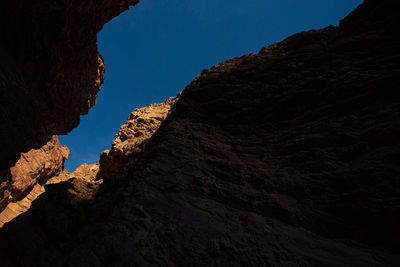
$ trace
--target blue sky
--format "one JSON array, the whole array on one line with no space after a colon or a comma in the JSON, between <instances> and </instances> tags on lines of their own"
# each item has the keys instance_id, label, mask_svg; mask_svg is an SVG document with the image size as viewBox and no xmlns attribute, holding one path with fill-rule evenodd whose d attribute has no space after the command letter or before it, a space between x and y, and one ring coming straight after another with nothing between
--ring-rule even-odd
<instances>
[{"instance_id":1,"label":"blue sky","mask_svg":"<svg viewBox=\"0 0 400 267\"><path fill-rule=\"evenodd\" d=\"M199 0L142 0L139 4L107 23L98 35L99 52L104 56L106 64L105 83L99 93L96 106L91 109L88 115L82 116L80 125L66 136L59 136L60 142L67 145L71 151L70 159L66 161L66 167L70 172L83 163L92 163L98 160L102 150L109 149L119 128L127 119L133 110L156 102L160 102L184 89L203 69L209 68L221 61L248 53L256 53L263 47L282 40L295 33L311 29L318 29L331 25L338 25L339 21L358 5L362 3L362 0Z\"/></svg>"}]
</instances>

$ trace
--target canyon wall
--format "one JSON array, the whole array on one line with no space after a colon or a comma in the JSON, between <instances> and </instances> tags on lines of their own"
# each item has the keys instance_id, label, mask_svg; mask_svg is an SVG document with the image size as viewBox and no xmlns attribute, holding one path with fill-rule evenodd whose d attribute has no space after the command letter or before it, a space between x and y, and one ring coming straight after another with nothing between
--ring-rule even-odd
<instances>
[{"instance_id":1,"label":"canyon wall","mask_svg":"<svg viewBox=\"0 0 400 267\"><path fill-rule=\"evenodd\" d=\"M56 136L53 136L51 140L45 145L39 149L33 149L25 153L21 154L19 159L14 166L8 169L4 170L0 173L0 219L3 215L2 212L10 202L16 202L21 200L27 196L35 187L43 185L51 178L57 176L65 171L64 166L64 162L68 157L70 152L66 146L61 146Z\"/></svg>"},{"instance_id":2,"label":"canyon wall","mask_svg":"<svg viewBox=\"0 0 400 267\"><path fill-rule=\"evenodd\" d=\"M93 164L84 164L78 167L74 172L70 173L64 168L64 160L68 158L69 154L69 149L65 146L61 147L56 136L42 148L37 150L33 149L26 153L22 153L19 162L6 173L7 181L1 184L0 189L4 196L0 200L0 227L26 211L30 208L32 202L36 200L38 196L46 192L45 186L69 181L74 188L72 191L76 193L76 199L84 199L86 200L94 198L100 185L103 181L101 178L113 171L127 164L131 161L139 158L144 151L146 145L168 115L172 107L178 99L180 94L178 96L169 98L164 103L154 103L147 107L136 109L132 112L127 121L119 130L112 144L111 150L106 150L101 154L100 161Z\"/></svg>"},{"instance_id":3,"label":"canyon wall","mask_svg":"<svg viewBox=\"0 0 400 267\"><path fill-rule=\"evenodd\" d=\"M21 152L26 152L33 148L37 149L44 145L56 134L66 134L78 125L80 115L87 114L90 107L96 104L96 97L104 78L104 63L102 57L97 51L97 32L111 19L138 2L137 0L79 0L56 1L5 0L0 2L0 86L0 145L2 149L0 153L0 169L7 169L15 163Z\"/></svg>"},{"instance_id":4,"label":"canyon wall","mask_svg":"<svg viewBox=\"0 0 400 267\"><path fill-rule=\"evenodd\" d=\"M146 145L168 115L172 107L179 98L180 93L178 96L169 98L164 103L154 103L147 107L136 109L132 112L127 121L119 130L112 144L112 148L101 153L99 164L100 164L99 178L103 176L135 159L139 158L144 151Z\"/></svg>"},{"instance_id":5,"label":"canyon wall","mask_svg":"<svg viewBox=\"0 0 400 267\"><path fill-rule=\"evenodd\" d=\"M140 148L140 157L135 156L103 176L103 185L93 184L94 179L73 179L46 187L46 193L41 195L28 211L0 229L0 256L5 266L22 266L34 263L41 266L325 266L398 266L400 261L400 237L397 230L400 219L400 142L400 97L398 87L400 80L399 2L392 0L367 0L338 26L300 33L260 51L223 62L203 72L182 92L163 123L141 129L155 129L144 147L137 146L136 131L122 128L116 139L129 140L127 147ZM81 174L90 176L97 167L83 166Z\"/></svg>"},{"instance_id":6,"label":"canyon wall","mask_svg":"<svg viewBox=\"0 0 400 267\"><path fill-rule=\"evenodd\" d=\"M138 2L137 0L89 1L48 1L6 0L0 2L0 70L0 154L0 213L11 202L20 202L23 198L35 196L37 191L46 181L59 173L63 168L63 161L66 156L61 150L58 141L53 135L67 133L79 124L80 115L87 114L90 107L96 104L96 97L104 78L104 62L97 50L97 32L111 19Z\"/></svg>"}]
</instances>

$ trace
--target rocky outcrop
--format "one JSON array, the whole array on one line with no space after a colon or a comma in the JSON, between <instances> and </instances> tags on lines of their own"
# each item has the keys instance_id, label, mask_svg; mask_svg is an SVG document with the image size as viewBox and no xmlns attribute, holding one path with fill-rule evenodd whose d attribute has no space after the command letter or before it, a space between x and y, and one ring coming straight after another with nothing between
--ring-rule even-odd
<instances>
[{"instance_id":1,"label":"rocky outcrop","mask_svg":"<svg viewBox=\"0 0 400 267\"><path fill-rule=\"evenodd\" d=\"M96 97L104 78L104 63L97 51L97 32L111 19L138 2L137 0L116 0L78 1L74 0L58 1L5 0L0 2L0 96L1 100L0 109L0 145L2 149L0 153L0 169L8 168L16 162L21 152L26 152L33 148L37 149L44 145L55 134L65 134L78 125L80 115L88 113L89 108L96 103Z\"/></svg>"},{"instance_id":2,"label":"rocky outcrop","mask_svg":"<svg viewBox=\"0 0 400 267\"><path fill-rule=\"evenodd\" d=\"M112 144L112 148L103 152L100 157L100 169L99 178L120 167L125 165L130 161L138 158L143 152L146 145L168 115L172 107L179 98L180 93L178 96L169 98L164 103L154 103L147 107L140 108L133 111L125 124L121 126Z\"/></svg>"},{"instance_id":3,"label":"rocky outcrop","mask_svg":"<svg viewBox=\"0 0 400 267\"><path fill-rule=\"evenodd\" d=\"M12 186L8 183L3 183L2 188L5 192L5 196L12 195L7 189L18 187L17 184L23 184L23 194L18 194L18 198L14 196L15 200L11 203L12 199L2 198L2 202L3 209L0 213L0 228L5 223L10 221L21 214L29 210L32 202L45 191L45 184L55 184L64 182L73 179L72 186L83 184L85 186L78 186L79 190L74 189L73 192L77 191L77 199L83 198L87 200L93 198L99 186L102 182L100 178L138 158L144 151L146 145L168 115L172 107L178 99L180 94L178 96L169 98L165 102L151 104L150 106L134 110L125 124L121 126L112 144L112 149L104 151L101 155L100 161L93 164L84 164L80 166L72 173L67 172L64 168L64 159L68 158L69 152L67 146L61 147L56 136L54 136L52 141L44 147L39 150L33 150L28 153L22 154L21 158L17 163L15 167L11 168L11 180L16 184ZM88 189L86 185L97 188L96 190ZM88 191L91 197L84 193L84 191Z\"/></svg>"},{"instance_id":4,"label":"rocky outcrop","mask_svg":"<svg viewBox=\"0 0 400 267\"><path fill-rule=\"evenodd\" d=\"M72 205L76 205L78 203L90 201L94 199L100 186L103 182L103 179L98 179L97 175L99 171L99 163L89 164L84 163L80 166L72 173L64 173L48 181L47 185L64 183L68 188L69 193L71 197L70 201Z\"/></svg>"},{"instance_id":5,"label":"rocky outcrop","mask_svg":"<svg viewBox=\"0 0 400 267\"><path fill-rule=\"evenodd\" d=\"M17 217L12 221L4 225L0 232L4 230L13 232L12 236L5 236L0 242L0 247L3 251L2 256L1 266L24 266L28 265L39 266L64 266L68 264L63 255L56 252L57 247L70 248L69 240L77 235L86 227L89 218L93 215L92 210L97 205L93 199L99 188L101 181L95 181L79 176L70 178L64 181L54 181L54 184L45 185L42 189L45 193L37 197L30 208L27 212ZM28 224L22 223L28 228L20 229L20 222L24 222L32 213L35 213L35 220L39 220L39 224ZM48 254L37 253L34 258L26 255L32 255L33 251L38 251L45 246L49 248L47 250L52 252ZM14 253L14 242L21 242L18 248L21 258ZM93 170L90 166L86 166L80 174L87 173L91 174ZM28 243L37 245L38 247L27 248ZM44 230L47 237L41 236L39 232ZM29 257L32 261L28 264L27 260ZM64 230L59 232L61 226ZM33 233L27 235L28 232Z\"/></svg>"},{"instance_id":6,"label":"rocky outcrop","mask_svg":"<svg viewBox=\"0 0 400 267\"><path fill-rule=\"evenodd\" d=\"M65 171L64 166L64 162L68 157L70 152L66 146L61 146L56 136L53 137L46 145L39 149L33 149L26 153L22 153L19 159L14 166L7 170L2 170L0 180L0 217L2 217L1 213L10 202L16 202L21 200L30 194L31 190L36 189L32 194L35 195L38 188L36 185L40 186L43 185L51 178L59 175Z\"/></svg>"},{"instance_id":7,"label":"rocky outcrop","mask_svg":"<svg viewBox=\"0 0 400 267\"><path fill-rule=\"evenodd\" d=\"M6 220L28 207L30 202L42 191L47 179L58 175L63 168L63 159L67 156L58 148L59 143L53 135L67 133L79 124L79 116L88 113L89 108L96 104L96 97L104 78L104 62L102 57L97 51L97 32L111 19L138 2L137 0L89 1L28 1L24 0L12 1L0 1L0 69L0 145L2 149L0 153L0 212L11 202L15 202L3 214L8 214Z\"/></svg>"},{"instance_id":8,"label":"rocky outcrop","mask_svg":"<svg viewBox=\"0 0 400 267\"><path fill-rule=\"evenodd\" d=\"M400 237L397 230L400 217L399 157L400 153L399 133L400 101L398 88L400 73L400 46L398 2L390 0L367 0L337 27L301 33L253 54L223 62L198 76L183 92L168 116L146 146L140 158L106 175L100 188L90 192L91 184L72 179L64 183L48 186L29 211L0 229L0 257L6 266L23 266L34 262L42 266L338 266L397 266L400 261ZM75 201L80 192L89 196Z\"/></svg>"},{"instance_id":9,"label":"rocky outcrop","mask_svg":"<svg viewBox=\"0 0 400 267\"><path fill-rule=\"evenodd\" d=\"M67 182L71 186L68 189L72 196L75 196L70 200L74 203L82 201L92 200L103 181L97 178L99 167L99 163L89 164L84 163L80 166L72 173L68 173L62 166L61 171L58 175L52 174L53 176L44 183L35 183L32 189L26 190L27 195L18 201L10 202L0 213L0 227L9 222L20 215L29 210L33 202L41 195L46 192L46 185L57 184ZM65 146L64 149L68 149Z\"/></svg>"},{"instance_id":10,"label":"rocky outcrop","mask_svg":"<svg viewBox=\"0 0 400 267\"><path fill-rule=\"evenodd\" d=\"M0 227L2 227L5 223L9 222L21 214L27 211L30 207L33 201L40 195L45 192L44 186L37 183L33 187L29 192L27 196L20 200L15 202L10 202L0 213Z\"/></svg>"}]
</instances>

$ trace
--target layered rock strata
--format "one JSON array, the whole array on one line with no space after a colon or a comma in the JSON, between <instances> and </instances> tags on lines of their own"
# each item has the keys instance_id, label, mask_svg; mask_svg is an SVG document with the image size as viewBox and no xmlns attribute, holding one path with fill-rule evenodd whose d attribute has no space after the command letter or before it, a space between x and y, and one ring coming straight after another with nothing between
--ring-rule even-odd
<instances>
[{"instance_id":1,"label":"layered rock strata","mask_svg":"<svg viewBox=\"0 0 400 267\"><path fill-rule=\"evenodd\" d=\"M45 185L61 183L73 179L71 185L81 184L98 187L102 182L102 177L134 160L139 158L146 145L168 115L172 107L178 99L180 94L178 96L169 98L164 103L154 103L147 107L140 108L133 111L125 124L121 126L112 144L111 150L104 151L101 155L100 161L93 164L84 164L80 166L72 173L67 172L64 168L64 159L68 159L69 151L66 146L61 147L56 136L54 136L52 142L39 150L33 150L28 153L22 154L21 158L17 163L15 167L11 168L12 181L17 184L23 182L25 183L24 194L20 194L18 198L11 203L12 199L2 198L3 210L0 211L0 228L5 223L10 221L21 214L29 210L32 202L39 196L45 192ZM91 197L89 197L78 190L77 198L92 199L97 191L89 190ZM2 187L4 190L15 187L5 183ZM49 173L48 169L58 170ZM5 195L10 195L9 191L5 191ZM51 164L56 161L58 164ZM45 155L43 151L48 152Z\"/></svg>"},{"instance_id":2,"label":"layered rock strata","mask_svg":"<svg viewBox=\"0 0 400 267\"><path fill-rule=\"evenodd\" d=\"M397 230L400 219L400 161L399 125L400 109L399 85L400 67L399 2L390 0L368 0L336 27L300 33L260 51L224 62L202 73L185 89L169 115L148 143L140 158L108 174L94 196L74 201L80 192L88 192L90 185L85 183L75 184L68 182L50 186L29 211L0 229L0 256L5 266L21 266L34 262L42 266L358 266L398 266L400 261L400 237Z\"/></svg>"},{"instance_id":3,"label":"layered rock strata","mask_svg":"<svg viewBox=\"0 0 400 267\"><path fill-rule=\"evenodd\" d=\"M53 137L46 145L39 149L33 149L26 153L22 153L19 159L14 166L9 169L1 171L0 184L0 214L10 202L17 202L29 195L31 190L36 189L31 193L35 195L38 188L43 185L51 178L59 175L65 171L64 166L64 162L68 157L70 152L66 146L61 146L56 136Z\"/></svg>"},{"instance_id":4,"label":"layered rock strata","mask_svg":"<svg viewBox=\"0 0 400 267\"><path fill-rule=\"evenodd\" d=\"M99 163L89 164L84 163L84 164L78 167L74 172L70 173L63 169L59 175L53 176L43 184L41 183L37 183L29 190L27 195L18 201L10 202L0 213L0 227L9 222L20 215L29 210L33 202L41 195L46 192L46 185L57 184L67 182L71 185L70 193L76 197L72 198L74 202L78 202L82 200L88 200L93 199L99 187L103 181L97 178L99 167Z\"/></svg>"},{"instance_id":5,"label":"layered rock strata","mask_svg":"<svg viewBox=\"0 0 400 267\"><path fill-rule=\"evenodd\" d=\"M5 0L0 2L0 120L0 169L8 168L16 162L21 152L26 152L33 148L37 149L41 147L56 134L65 134L78 125L80 115L88 113L89 108L96 103L96 97L104 78L104 63L101 56L97 51L97 32L111 19L138 2L137 0L79 0L55 1Z\"/></svg>"}]
</instances>

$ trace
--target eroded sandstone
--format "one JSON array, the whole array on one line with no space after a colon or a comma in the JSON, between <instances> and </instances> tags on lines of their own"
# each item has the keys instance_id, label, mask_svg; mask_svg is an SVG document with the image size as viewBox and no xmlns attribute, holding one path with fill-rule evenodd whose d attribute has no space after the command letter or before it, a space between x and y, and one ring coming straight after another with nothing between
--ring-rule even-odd
<instances>
[{"instance_id":1,"label":"eroded sandstone","mask_svg":"<svg viewBox=\"0 0 400 267\"><path fill-rule=\"evenodd\" d=\"M23 195L18 198L19 200L10 201L0 213L0 228L6 223L7 223L29 210L33 202L41 195L46 192L46 185L67 184L70 186L68 190L72 197L70 202L73 204L85 201L93 200L99 188L103 181L97 177L99 170L99 163L89 164L84 163L71 173L64 169L63 164L58 174L51 173L42 183L37 182L26 190L26 195Z\"/></svg>"},{"instance_id":2,"label":"eroded sandstone","mask_svg":"<svg viewBox=\"0 0 400 267\"><path fill-rule=\"evenodd\" d=\"M140 108L133 111L125 124L121 126L112 144L111 150L104 151L101 155L100 161L93 164L83 164L77 168L74 172L70 173L64 169L64 159L68 159L69 151L66 146L60 147L57 137L53 137L52 146L47 145L39 150L34 150L21 156L21 160L17 162L16 166L11 169L12 180L15 184L11 187L8 183L3 185L4 190L18 186L23 188L25 194L20 194L18 198L11 203L11 199L2 198L3 209L0 213L0 227L5 223L10 221L21 214L29 210L32 202L39 196L45 192L45 185L62 183L72 179L70 190L76 194L75 202L81 199L87 201L93 199L102 181L101 177L105 176L111 172L127 164L134 159L138 159L145 149L146 145L159 128L168 115L172 107L179 98L180 93L178 96L169 98L163 103L154 103L147 107ZM58 171L49 172L47 169L51 166ZM62 158L60 158L58 153L61 153ZM47 152L43 157L43 151ZM58 165L51 163L58 162ZM7 190L5 194L10 194Z\"/></svg>"},{"instance_id":3,"label":"eroded sandstone","mask_svg":"<svg viewBox=\"0 0 400 267\"><path fill-rule=\"evenodd\" d=\"M12 168L1 171L0 184L0 212L11 202L16 202L26 197L36 185L44 185L50 178L60 175L64 170L64 162L68 157L70 152L66 146L61 146L56 136L53 137L46 145L39 149L33 149L28 152L21 154L20 158Z\"/></svg>"},{"instance_id":4,"label":"eroded sandstone","mask_svg":"<svg viewBox=\"0 0 400 267\"><path fill-rule=\"evenodd\" d=\"M121 126L112 144L112 148L103 152L100 157L100 170L99 177L103 176L116 169L126 164L131 160L139 158L144 151L146 145L159 128L161 124L167 117L172 107L179 98L180 93L178 96L169 98L164 103L154 103L147 107L140 108L133 111L125 124Z\"/></svg>"},{"instance_id":5,"label":"eroded sandstone","mask_svg":"<svg viewBox=\"0 0 400 267\"><path fill-rule=\"evenodd\" d=\"M80 1L74 0L56 1L5 0L0 2L0 82L0 145L2 149L0 153L0 169L8 168L16 162L21 152L26 152L33 148L37 149L41 147L56 134L66 134L78 125L80 115L87 114L90 107L96 104L96 97L104 78L104 63L101 56L97 51L97 32L111 19L138 2L137 0L90 0Z\"/></svg>"},{"instance_id":6,"label":"eroded sandstone","mask_svg":"<svg viewBox=\"0 0 400 267\"><path fill-rule=\"evenodd\" d=\"M199 75L183 92L167 118L147 144L140 157L104 176L104 183L92 192L90 184L76 180L49 186L46 193L39 197L30 210L0 230L0 255L3 262L11 266L25 265L34 262L44 266L345 266L399 266L400 237L397 230L400 219L399 155L400 111L398 84L400 75L400 48L398 2L393 0L368 0L345 19L340 26L300 33L260 51L221 63ZM79 192L92 197L76 198Z\"/></svg>"}]
</instances>

